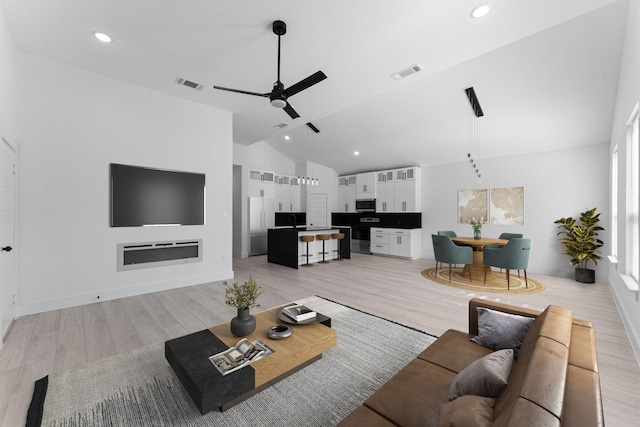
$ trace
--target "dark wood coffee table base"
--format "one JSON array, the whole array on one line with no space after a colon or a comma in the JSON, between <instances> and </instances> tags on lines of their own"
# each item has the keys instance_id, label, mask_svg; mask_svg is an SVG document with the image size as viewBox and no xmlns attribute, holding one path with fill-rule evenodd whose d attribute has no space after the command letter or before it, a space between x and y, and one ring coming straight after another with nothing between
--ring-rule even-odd
<instances>
[{"instance_id":1,"label":"dark wood coffee table base","mask_svg":"<svg viewBox=\"0 0 640 427\"><path fill-rule=\"evenodd\" d=\"M165 357L194 402L201 414L205 414L213 410L219 409L228 402L236 399L255 388L255 377L253 368L248 366L226 376L221 375L208 358L210 356L230 348L208 330L198 332L165 342Z\"/></svg>"},{"instance_id":2,"label":"dark wood coffee table base","mask_svg":"<svg viewBox=\"0 0 640 427\"><path fill-rule=\"evenodd\" d=\"M277 315L279 308L256 314L256 330L246 338L251 341L259 340L273 349L274 353L226 376L221 375L207 358L234 345L242 338L231 336L229 323L165 342L165 357L200 411L203 415L215 409L224 411L321 358L323 352L337 344L337 332L323 323L300 325L290 325L293 329L293 335L283 340L272 340L267 335L268 328L281 322ZM324 322L330 324L330 317Z\"/></svg>"}]
</instances>

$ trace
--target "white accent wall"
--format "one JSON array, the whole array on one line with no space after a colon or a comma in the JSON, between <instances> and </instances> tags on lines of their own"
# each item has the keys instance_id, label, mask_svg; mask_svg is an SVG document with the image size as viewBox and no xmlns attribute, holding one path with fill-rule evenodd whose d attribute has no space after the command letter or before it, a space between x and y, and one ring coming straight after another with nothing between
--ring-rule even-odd
<instances>
[{"instance_id":1,"label":"white accent wall","mask_svg":"<svg viewBox=\"0 0 640 427\"><path fill-rule=\"evenodd\" d=\"M20 142L19 171L19 259L18 316L114 298L232 278L232 185L232 117L230 113L155 92L94 73L19 51L17 57L17 115ZM109 163L119 163L206 174L206 226L110 228L109 223ZM203 239L203 262L120 272L116 272L116 244L149 241Z\"/></svg>"},{"instance_id":2,"label":"white accent wall","mask_svg":"<svg viewBox=\"0 0 640 427\"><path fill-rule=\"evenodd\" d=\"M609 158L615 146L618 146L619 165L618 172L618 210L620 219L618 229L618 264L611 266L608 279L621 316L625 324L637 357L640 361L640 292L630 291L619 276L628 272L627 254L631 236L624 219L627 209L626 202L628 189L626 183L628 154L626 130L628 121L636 104L640 99L640 1L629 1L627 4L628 10L618 87L617 100L612 129L610 149L607 158Z\"/></svg>"}]
</instances>

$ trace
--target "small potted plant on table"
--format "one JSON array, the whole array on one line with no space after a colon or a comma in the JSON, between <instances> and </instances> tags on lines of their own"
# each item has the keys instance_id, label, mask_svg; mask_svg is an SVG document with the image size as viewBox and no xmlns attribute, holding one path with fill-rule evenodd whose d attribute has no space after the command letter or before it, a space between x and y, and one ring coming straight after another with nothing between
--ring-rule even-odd
<instances>
[{"instance_id":1,"label":"small potted plant on table","mask_svg":"<svg viewBox=\"0 0 640 427\"><path fill-rule=\"evenodd\" d=\"M235 282L230 286L226 281L222 284L226 287L225 294L225 304L229 306L237 309L237 316L232 319L230 325L231 333L235 336L240 337L248 335L254 331L256 327L256 321L254 316L250 314L250 308L256 307L256 302L258 298L263 292L261 288L253 277L250 276L249 280L241 285Z\"/></svg>"},{"instance_id":2,"label":"small potted plant on table","mask_svg":"<svg viewBox=\"0 0 640 427\"><path fill-rule=\"evenodd\" d=\"M563 231L558 232L557 236L564 235L558 238L565 250L565 253L571 257L569 265L576 266L575 273L575 280L584 283L595 283L595 269L588 269L588 262L592 262L597 266L597 261L603 259L599 254L599 248L603 246L603 241L597 238L599 232L605 229L598 225L600 213L596 214L596 208L580 213L579 222L571 217L559 219L553 222L559 226Z\"/></svg>"}]
</instances>

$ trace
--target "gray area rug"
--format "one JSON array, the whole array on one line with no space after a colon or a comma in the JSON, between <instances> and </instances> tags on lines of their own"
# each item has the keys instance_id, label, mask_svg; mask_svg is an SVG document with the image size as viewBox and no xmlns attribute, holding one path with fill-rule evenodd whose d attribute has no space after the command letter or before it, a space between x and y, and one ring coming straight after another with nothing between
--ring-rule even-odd
<instances>
[{"instance_id":1,"label":"gray area rug","mask_svg":"<svg viewBox=\"0 0 640 427\"><path fill-rule=\"evenodd\" d=\"M336 424L358 406L372 393L435 340L434 336L316 297L300 300L316 310L332 317L332 327L338 331L338 345L325 353L323 358L223 413L211 412L202 416L173 373L164 356L164 343L151 345L86 365L81 368L50 375L42 425L47 426L282 426L331 426Z\"/></svg>"}]
</instances>

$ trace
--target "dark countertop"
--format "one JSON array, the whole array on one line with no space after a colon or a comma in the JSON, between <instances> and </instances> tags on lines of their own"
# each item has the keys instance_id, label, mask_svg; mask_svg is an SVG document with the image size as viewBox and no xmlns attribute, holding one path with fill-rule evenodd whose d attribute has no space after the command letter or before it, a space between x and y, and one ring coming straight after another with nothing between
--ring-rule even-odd
<instances>
[{"instance_id":1,"label":"dark countertop","mask_svg":"<svg viewBox=\"0 0 640 427\"><path fill-rule=\"evenodd\" d=\"M306 231L312 231L337 230L341 228L346 228L343 226L334 226L326 227L328 226L317 227L313 226L309 227L304 226L302 227L295 227L288 226L290 227L277 227L273 229L276 230L285 230Z\"/></svg>"}]
</instances>

